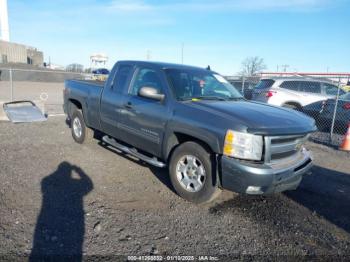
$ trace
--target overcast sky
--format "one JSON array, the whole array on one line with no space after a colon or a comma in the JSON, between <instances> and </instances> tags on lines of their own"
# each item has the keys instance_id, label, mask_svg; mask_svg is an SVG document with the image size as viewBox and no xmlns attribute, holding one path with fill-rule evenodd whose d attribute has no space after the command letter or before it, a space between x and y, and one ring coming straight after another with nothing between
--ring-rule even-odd
<instances>
[{"instance_id":1,"label":"overcast sky","mask_svg":"<svg viewBox=\"0 0 350 262\"><path fill-rule=\"evenodd\" d=\"M26 44L36 47L44 52L46 62L50 57L52 63L63 65L75 62L89 67L89 58L92 53L103 52L109 56L109 68L115 61L123 59L146 60L149 49L151 60L181 63L181 46L184 42L184 63L203 67L209 64L211 68L223 74L233 74L240 70L242 60L249 56L259 56L265 59L269 71L276 71L277 65L290 64L290 70L307 71L350 71L350 29L349 0L221 0L175 0L171 1L141 0L117 0L113 1L81 0L57 0L53 1L39 0L32 1L24 0L8 0L10 25L10 41Z\"/></svg>"}]
</instances>

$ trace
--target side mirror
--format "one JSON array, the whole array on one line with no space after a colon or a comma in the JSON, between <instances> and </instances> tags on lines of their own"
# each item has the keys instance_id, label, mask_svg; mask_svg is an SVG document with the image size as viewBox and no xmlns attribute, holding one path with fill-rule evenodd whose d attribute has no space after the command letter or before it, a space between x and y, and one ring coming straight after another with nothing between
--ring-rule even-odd
<instances>
[{"instance_id":1,"label":"side mirror","mask_svg":"<svg viewBox=\"0 0 350 262\"><path fill-rule=\"evenodd\" d=\"M155 100L162 101L165 97L165 95L163 94L159 94L157 89L152 87L145 87L147 86L140 88L139 92L138 93L139 96Z\"/></svg>"}]
</instances>

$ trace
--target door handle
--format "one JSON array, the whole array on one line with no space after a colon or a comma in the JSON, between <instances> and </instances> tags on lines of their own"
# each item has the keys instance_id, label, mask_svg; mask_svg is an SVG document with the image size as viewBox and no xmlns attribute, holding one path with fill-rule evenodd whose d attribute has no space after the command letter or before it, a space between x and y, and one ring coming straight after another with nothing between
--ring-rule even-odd
<instances>
[{"instance_id":1,"label":"door handle","mask_svg":"<svg viewBox=\"0 0 350 262\"><path fill-rule=\"evenodd\" d=\"M124 107L128 109L132 109L132 103L130 102L126 102L128 103L124 104Z\"/></svg>"}]
</instances>

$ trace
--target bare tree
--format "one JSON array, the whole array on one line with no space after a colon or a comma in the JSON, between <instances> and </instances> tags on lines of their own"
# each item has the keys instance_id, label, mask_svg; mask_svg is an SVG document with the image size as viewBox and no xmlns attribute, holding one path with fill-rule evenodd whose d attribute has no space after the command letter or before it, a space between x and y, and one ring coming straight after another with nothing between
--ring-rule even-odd
<instances>
[{"instance_id":1,"label":"bare tree","mask_svg":"<svg viewBox=\"0 0 350 262\"><path fill-rule=\"evenodd\" d=\"M252 56L254 57L247 57L242 63L242 69L241 74L245 76L253 76L265 69L267 68L264 62L264 59L257 56Z\"/></svg>"}]
</instances>

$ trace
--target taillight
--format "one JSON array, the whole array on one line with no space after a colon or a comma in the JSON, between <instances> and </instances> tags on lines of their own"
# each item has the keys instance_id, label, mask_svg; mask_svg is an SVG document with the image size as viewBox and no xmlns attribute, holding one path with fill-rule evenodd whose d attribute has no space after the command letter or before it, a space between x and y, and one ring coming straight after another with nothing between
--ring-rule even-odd
<instances>
[{"instance_id":1,"label":"taillight","mask_svg":"<svg viewBox=\"0 0 350 262\"><path fill-rule=\"evenodd\" d=\"M266 93L266 97L269 98L273 96L276 92L273 91L269 91Z\"/></svg>"},{"instance_id":2,"label":"taillight","mask_svg":"<svg viewBox=\"0 0 350 262\"><path fill-rule=\"evenodd\" d=\"M343 109L348 110L350 110L350 103L346 103L343 105Z\"/></svg>"}]
</instances>

